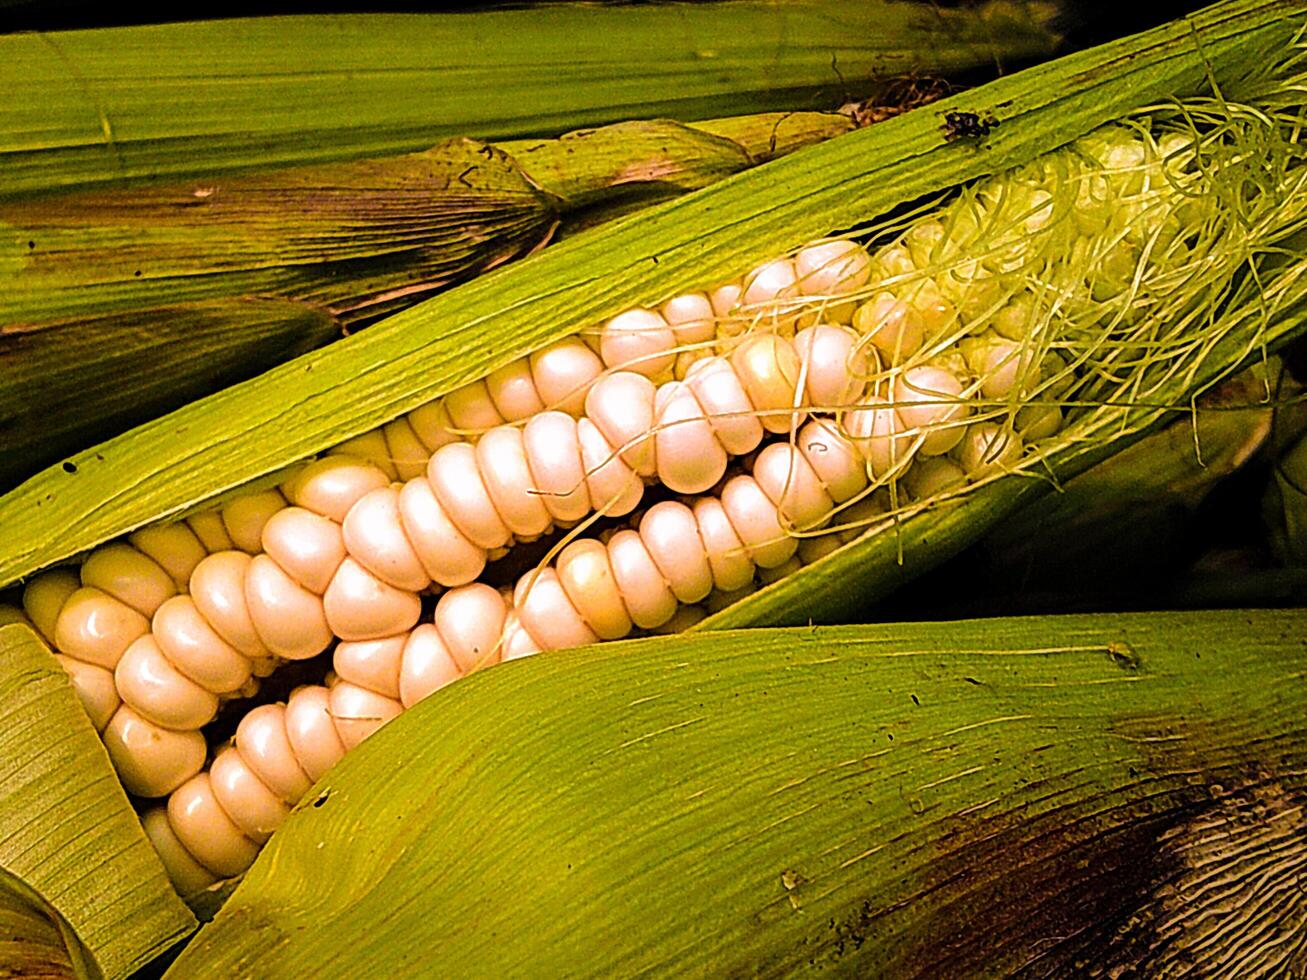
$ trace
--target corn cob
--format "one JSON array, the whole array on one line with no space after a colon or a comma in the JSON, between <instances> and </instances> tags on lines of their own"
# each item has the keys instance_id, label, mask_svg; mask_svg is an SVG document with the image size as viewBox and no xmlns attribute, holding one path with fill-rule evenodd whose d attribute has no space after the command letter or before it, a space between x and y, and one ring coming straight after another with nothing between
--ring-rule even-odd
<instances>
[{"instance_id":1,"label":"corn cob","mask_svg":"<svg viewBox=\"0 0 1307 980\"><path fill-rule=\"evenodd\" d=\"M1214 337L1192 328L1247 255L1268 247L1301 221L1299 157L1278 116L1232 112L1222 126L1145 119L1101 130L1024 168L969 187L940 209L846 239L824 240L758 265L737 280L623 313L339 446L280 485L94 552L76 575L64 569L34 578L23 595L27 617L60 653L130 792L170 800L144 822L182 891L243 870L287 811L334 760L394 715L469 670L511 658L661 628L703 603L742 593L823 554L826 528L855 533L883 507L938 500L1008 472L1033 470L1053 445L1082 436L1093 405L1148 397L1160 378L1193 372ZM202 728L219 705L279 661L313 658L337 640L334 681L250 713L207 773ZM502 592L476 579L506 547L575 527L556 555ZM1247 130L1269 145L1284 171L1215 211L1202 202L1248 180ZM692 499L656 501L633 527L602 538L578 536L594 518L630 515L653 483ZM422 592L444 590L424 624ZM749 472L724 478L732 456L747 461Z\"/></svg>"}]
</instances>

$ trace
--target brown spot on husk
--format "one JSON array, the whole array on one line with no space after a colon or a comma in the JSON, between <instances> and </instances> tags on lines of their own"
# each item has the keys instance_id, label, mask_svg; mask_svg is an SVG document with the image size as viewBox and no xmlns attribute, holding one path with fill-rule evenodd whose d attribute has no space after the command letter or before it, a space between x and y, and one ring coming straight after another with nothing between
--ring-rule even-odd
<instances>
[{"instance_id":1,"label":"brown spot on husk","mask_svg":"<svg viewBox=\"0 0 1307 980\"><path fill-rule=\"evenodd\" d=\"M828 920L805 944L808 965L894 978L985 976L1126 978L1307 976L1307 776L1294 735L1234 747L1189 719L1171 716L1143 721L1112 733L1139 749L1142 761L1107 793L1087 796L1074 790L1094 773L1098 759L1087 759L1083 770L1022 779L1021 802L995 814L995 808L959 812L915 829L932 855L912 886L892 899L870 895L841 918ZM930 903L931 915L908 928L897 914L918 902Z\"/></svg>"}]
</instances>

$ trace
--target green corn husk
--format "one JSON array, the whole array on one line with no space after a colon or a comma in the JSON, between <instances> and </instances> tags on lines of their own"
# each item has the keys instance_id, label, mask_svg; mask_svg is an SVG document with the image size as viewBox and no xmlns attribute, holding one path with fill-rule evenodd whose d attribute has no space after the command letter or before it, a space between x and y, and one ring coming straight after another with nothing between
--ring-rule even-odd
<instances>
[{"instance_id":1,"label":"green corn husk","mask_svg":"<svg viewBox=\"0 0 1307 980\"><path fill-rule=\"evenodd\" d=\"M854 130L867 122L869 113L878 111L884 119L940 95L938 89L921 92L892 90L871 106L849 105L834 112L774 112L728 117L685 124L666 120L632 121L567 133L555 139L508 141L495 144L518 162L531 181L561 201L561 220L570 221L584 208L601 207L616 199L647 194L651 199L702 188L733 174Z\"/></svg>"},{"instance_id":2,"label":"green corn husk","mask_svg":"<svg viewBox=\"0 0 1307 980\"><path fill-rule=\"evenodd\" d=\"M840 228L865 224L899 203L1029 159L1155 98L1205 90L1214 78L1228 98L1255 92L1301 26L1301 6L1243 0L1218 6L1179 24L1027 71L761 167L630 220L568 242L435 298L357 335L73 458L76 475L53 467L0 500L0 523L12 532L0 548L0 584L14 580L133 528L185 511L398 415L557 337L589 327L624 308L741 273L749 264ZM899 555L929 529L929 547L915 550L913 572L970 542L1022 499L1047 490L1038 480L1008 480L985 488L960 506L845 549L816 570L764 590L713 620L720 624L835 614L853 596L846 583L856 580L871 593L900 581ZM1234 306L1227 322L1235 341L1207 354L1210 377L1201 373L1153 393L1179 399L1245 360L1247 336L1272 346L1295 326L1291 315L1301 297L1293 275L1281 275L1257 311ZM1061 465L1064 478L1142 433L1135 415L1111 437L1073 445ZM1002 113L983 141L957 140L945 124L951 113ZM1238 340L1240 316L1256 328Z\"/></svg>"},{"instance_id":3,"label":"green corn husk","mask_svg":"<svg viewBox=\"0 0 1307 980\"><path fill-rule=\"evenodd\" d=\"M166 413L218 389L252 377L268 364L285 361L339 337L340 325L332 315L307 304L279 299L233 298L159 307L30 326L0 325L0 490L15 485L21 478L75 450Z\"/></svg>"},{"instance_id":4,"label":"green corn husk","mask_svg":"<svg viewBox=\"0 0 1307 980\"><path fill-rule=\"evenodd\" d=\"M1172 583L1194 557L1195 514L1217 485L1265 457L1275 440L1291 440L1307 426L1298 386L1283 376L1279 359L1274 357L1207 392L1192 409L1131 446L1073 478L1048 495L1014 512L969 554L939 570L943 578L915 583L911 599L927 617L1025 613L1043 610L1077 611L1098 608L1151 608L1179 600ZM901 616L906 613L899 596L891 600Z\"/></svg>"},{"instance_id":5,"label":"green corn husk","mask_svg":"<svg viewBox=\"0 0 1307 980\"><path fill-rule=\"evenodd\" d=\"M1306 612L1077 617L728 632L610 644L512 663L445 688L378 732L325 777L280 830L214 921L200 930L166 976L189 980L235 976L781 976L822 970L872 977L1075 976L1091 964L1105 975L1271 976L1292 974L1302 955L1296 930L1276 931L1304 914L1302 801L1307 798ZM1246 914L1230 914L1232 893Z\"/></svg>"},{"instance_id":6,"label":"green corn husk","mask_svg":"<svg viewBox=\"0 0 1307 980\"><path fill-rule=\"evenodd\" d=\"M290 16L0 36L0 87L9 95L0 111L0 195L15 195L94 184L153 181L417 151L444 137L469 136L489 140L545 135L632 118L698 119L763 111L815 108L839 99L872 97L886 78L906 73L945 74L1048 55L1058 43L1053 3L1012 0L948 9L897 0L871 2L733 0L724 3L627 5L544 4L524 9L451 14Z\"/></svg>"},{"instance_id":7,"label":"green corn husk","mask_svg":"<svg viewBox=\"0 0 1307 980\"><path fill-rule=\"evenodd\" d=\"M560 227L591 226L854 129L866 111L853 106L841 113L768 113L688 125L667 121L621 123L551 139L488 145L460 138L411 156L300 168L209 183L77 193L0 202L0 225L9 227L10 240L0 243L0 440L0 492L71 453L327 342L349 329L545 245ZM921 100L922 93L907 90L902 98Z\"/></svg>"},{"instance_id":8,"label":"green corn husk","mask_svg":"<svg viewBox=\"0 0 1307 980\"><path fill-rule=\"evenodd\" d=\"M143 966L193 929L195 921L173 892L119 784L108 757L62 669L27 626L0 624L0 834L0 924L21 924L21 933L0 932L0 976L30 976L40 960L75 960L79 977L122 977Z\"/></svg>"},{"instance_id":9,"label":"green corn husk","mask_svg":"<svg viewBox=\"0 0 1307 980\"><path fill-rule=\"evenodd\" d=\"M1277 559L1286 566L1299 567L1307 565L1307 437L1295 439L1289 438L1284 441L1289 445L1279 455L1262 499L1262 511L1271 547Z\"/></svg>"}]
</instances>

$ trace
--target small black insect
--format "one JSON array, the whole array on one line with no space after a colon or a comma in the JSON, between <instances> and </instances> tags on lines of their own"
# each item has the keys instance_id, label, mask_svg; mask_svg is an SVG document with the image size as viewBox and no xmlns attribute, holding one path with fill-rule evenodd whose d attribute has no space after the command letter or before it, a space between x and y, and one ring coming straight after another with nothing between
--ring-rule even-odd
<instances>
[{"instance_id":1,"label":"small black insect","mask_svg":"<svg viewBox=\"0 0 1307 980\"><path fill-rule=\"evenodd\" d=\"M949 112L945 114L943 129L946 141L953 142L963 139L980 139L988 135L1000 122L990 113L984 117L972 112Z\"/></svg>"}]
</instances>

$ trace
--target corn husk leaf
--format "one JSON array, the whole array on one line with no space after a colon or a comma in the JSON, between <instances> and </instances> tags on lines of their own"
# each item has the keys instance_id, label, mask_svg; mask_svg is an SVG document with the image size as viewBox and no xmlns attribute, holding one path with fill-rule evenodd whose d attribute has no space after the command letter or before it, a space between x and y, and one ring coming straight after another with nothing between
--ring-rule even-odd
<instances>
[{"instance_id":1,"label":"corn husk leaf","mask_svg":"<svg viewBox=\"0 0 1307 980\"><path fill-rule=\"evenodd\" d=\"M947 74L1015 59L1046 56L1056 44L1054 4L1016 0L948 10L906 2L873 2L732 0L726 3L619 6L549 4L525 9L430 15L336 15L239 19L0 37L0 87L9 95L0 111L0 188L8 195L107 182L142 181L415 151L450 136L496 139L543 135L630 118L702 119L729 114L815 107L840 99L871 97L884 77L906 73Z\"/></svg>"},{"instance_id":2,"label":"corn husk leaf","mask_svg":"<svg viewBox=\"0 0 1307 980\"><path fill-rule=\"evenodd\" d=\"M655 194L699 189L742 170L851 131L865 120L864 108L852 105L837 112L793 112L748 114L688 124L665 120L632 121L567 133L555 139L500 142L496 146L514 158L532 181L559 199L567 214L635 190ZM939 92L919 93L907 87L903 92L891 92L879 110L887 119L905 108L928 101Z\"/></svg>"},{"instance_id":3,"label":"corn husk leaf","mask_svg":"<svg viewBox=\"0 0 1307 980\"><path fill-rule=\"evenodd\" d=\"M1303 963L1299 941L1261 941L1277 922L1298 921L1306 900L1295 882L1304 854L1302 804L1307 788L1306 614L1235 611L743 631L612 644L516 662L447 687L385 727L325 777L275 836L223 909L178 958L168 977L443 976L783 975L817 969L880 977L1074 976L1088 958L1107 975L1162 976L1179 963L1202 975L1271 975ZM1228 914L1233 889L1246 915Z\"/></svg>"},{"instance_id":4,"label":"corn husk leaf","mask_svg":"<svg viewBox=\"0 0 1307 980\"><path fill-rule=\"evenodd\" d=\"M0 943L0 955L18 957L0 961L0 975L25 976L45 963L54 968L63 962L76 963L77 976L115 978L128 976L193 929L195 920L176 897L123 792L106 753L59 664L25 624L0 626L0 922L23 923L16 947ZM62 937L63 956L53 949L52 928Z\"/></svg>"},{"instance_id":5,"label":"corn husk leaf","mask_svg":"<svg viewBox=\"0 0 1307 980\"><path fill-rule=\"evenodd\" d=\"M1305 5L1235 0L1170 26L1041 66L784 158L624 221L578 237L434 298L347 339L73 457L76 474L54 466L1 498L0 584L14 580L148 522L174 515L394 417L553 339L592 325L625 308L739 274L753 262L831 232L870 221L897 204L1027 160L1151 100L1205 90L1213 78L1231 95L1290 42ZM896 558L870 566L866 560L893 536L879 535L869 551L845 551L803 585L765 589L735 609L729 622L754 622L837 612L851 597L843 573L857 565L860 583L875 573L886 586L900 579ZM932 516L933 534L913 543L922 568L969 543L1022 498L1046 489L1034 481L1001 481L950 514ZM994 113L999 123L982 142L951 140L944 123L947 112ZM1119 447L1110 441L1074 450L1083 466ZM1291 329L1288 314L1263 330L1269 344ZM1307 287L1306 279L1293 295L1277 298L1277 310L1290 311ZM1224 370L1233 370L1244 354L1227 352Z\"/></svg>"},{"instance_id":6,"label":"corn husk leaf","mask_svg":"<svg viewBox=\"0 0 1307 980\"><path fill-rule=\"evenodd\" d=\"M686 190L702 188L714 179L739 172L741 149L748 166L755 166L872 123L880 122L943 96L947 83L906 78L867 103L843 105L838 112L791 112L754 114L697 122L686 127L691 133L665 130L661 133L646 128L652 123L619 124L577 134L567 134L554 141L516 141L499 144L514 153L534 175L539 174L555 193L566 194L570 187L579 208L568 210L553 240L558 241L649 206L674 199ZM596 155L593 167L588 159L581 161L585 171L579 175L598 189L597 193L572 176L578 165L569 142L574 139L609 142L609 132L621 135L620 149L650 148L640 159L634 151L608 162ZM667 164L675 150L677 165Z\"/></svg>"},{"instance_id":7,"label":"corn husk leaf","mask_svg":"<svg viewBox=\"0 0 1307 980\"><path fill-rule=\"evenodd\" d=\"M1307 565L1307 436L1290 444L1277 461L1263 497L1262 508L1272 547L1280 561L1286 565L1295 566Z\"/></svg>"},{"instance_id":8,"label":"corn husk leaf","mask_svg":"<svg viewBox=\"0 0 1307 980\"><path fill-rule=\"evenodd\" d=\"M177 408L212 391L254 376L266 364L283 361L318 347L340 334L336 318L307 304L277 299L238 298L180 304L26 327L0 325L0 488L12 486L31 472L89 444Z\"/></svg>"},{"instance_id":9,"label":"corn husk leaf","mask_svg":"<svg viewBox=\"0 0 1307 980\"><path fill-rule=\"evenodd\" d=\"M1168 512L1188 513L1197 507L1218 483L1240 469L1268 443L1277 420L1278 395L1273 394L1268 376L1277 365L1257 366L1224 383L1198 399L1189 418L1182 417L1066 483L1058 491L1022 510L986 540L986 548L1016 565L1038 554L1072 565L1093 558L1089 552L1128 527L1165 519Z\"/></svg>"},{"instance_id":10,"label":"corn husk leaf","mask_svg":"<svg viewBox=\"0 0 1307 980\"><path fill-rule=\"evenodd\" d=\"M7 881L0 885L0 974L42 980L62 980L76 976L69 944L76 942L76 936L69 931L62 931L47 911L25 897L17 887L12 887ZM0 872L0 882L5 876Z\"/></svg>"},{"instance_id":11,"label":"corn husk leaf","mask_svg":"<svg viewBox=\"0 0 1307 980\"><path fill-rule=\"evenodd\" d=\"M1291 440L1307 427L1298 385L1282 375L1278 358L1270 358L1205 393L1191 409L1149 435L1010 514L976 546L887 601L898 617L925 618L1099 609L1139 609L1216 599L1210 592L1187 594L1194 582L1183 573L1203 541L1194 514L1219 484L1267 454L1274 440ZM1278 595L1234 580L1241 576L1225 575L1233 597L1250 604Z\"/></svg>"},{"instance_id":12,"label":"corn husk leaf","mask_svg":"<svg viewBox=\"0 0 1307 980\"><path fill-rule=\"evenodd\" d=\"M347 325L370 319L545 245L561 220L614 198L628 201L641 193L659 197L700 188L751 166L855 129L854 107L847 112L768 113L714 120L697 127L668 120L635 121L568 133L560 138L488 144L464 138L448 140L420 153L122 190L103 189L0 202L0 221L9 239L0 243L0 322L29 328L59 320L61 331L76 327L76 318L231 296L279 296L326 309Z\"/></svg>"},{"instance_id":13,"label":"corn husk leaf","mask_svg":"<svg viewBox=\"0 0 1307 980\"><path fill-rule=\"evenodd\" d=\"M234 177L215 184L182 184L127 190L103 190L0 203L0 219L12 240L0 255L5 287L0 316L7 323L30 323L155 305L237 295L277 295L341 313L375 306L397 293L417 293L497 264L541 245L560 218L556 205L506 154L473 140L449 140L423 153Z\"/></svg>"}]
</instances>

